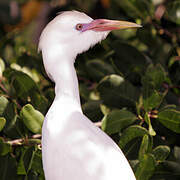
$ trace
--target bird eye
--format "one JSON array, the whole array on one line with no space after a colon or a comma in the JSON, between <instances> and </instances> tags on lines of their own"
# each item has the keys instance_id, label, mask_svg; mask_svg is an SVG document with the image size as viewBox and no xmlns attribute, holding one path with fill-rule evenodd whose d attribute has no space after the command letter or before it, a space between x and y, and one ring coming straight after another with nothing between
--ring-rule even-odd
<instances>
[{"instance_id":1,"label":"bird eye","mask_svg":"<svg viewBox=\"0 0 180 180\"><path fill-rule=\"evenodd\" d=\"M83 26L82 24L77 24L76 26L76 30L82 30Z\"/></svg>"}]
</instances>

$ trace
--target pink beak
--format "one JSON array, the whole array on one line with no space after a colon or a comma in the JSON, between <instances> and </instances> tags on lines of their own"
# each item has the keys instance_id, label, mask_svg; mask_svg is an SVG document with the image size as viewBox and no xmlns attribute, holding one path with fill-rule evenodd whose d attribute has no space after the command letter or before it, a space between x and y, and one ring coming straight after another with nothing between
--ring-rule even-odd
<instances>
[{"instance_id":1,"label":"pink beak","mask_svg":"<svg viewBox=\"0 0 180 180\"><path fill-rule=\"evenodd\" d=\"M105 19L96 19L89 23L85 24L83 24L83 27L82 32L89 30L100 31L110 31L119 29L134 28L142 27L142 26L135 23L130 22L126 21L111 20Z\"/></svg>"}]
</instances>

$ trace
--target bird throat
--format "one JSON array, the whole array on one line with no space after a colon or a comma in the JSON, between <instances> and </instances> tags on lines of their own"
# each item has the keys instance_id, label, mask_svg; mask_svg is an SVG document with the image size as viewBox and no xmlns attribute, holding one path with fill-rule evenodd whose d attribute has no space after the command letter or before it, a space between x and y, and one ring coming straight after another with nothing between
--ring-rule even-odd
<instances>
[{"instance_id":1,"label":"bird throat","mask_svg":"<svg viewBox=\"0 0 180 180\"><path fill-rule=\"evenodd\" d=\"M59 76L55 79L55 89L56 97L63 96L67 96L73 99L79 103L80 105L79 88L78 81L76 72L74 67L74 63L69 61L62 61L58 66L60 67L59 71L55 74Z\"/></svg>"},{"instance_id":2,"label":"bird throat","mask_svg":"<svg viewBox=\"0 0 180 180\"><path fill-rule=\"evenodd\" d=\"M49 56L49 55L45 53L43 53L43 59L45 68L47 72L52 78L55 83L55 98L58 99L62 97L64 98L65 97L72 100L80 106L80 105L79 86L76 72L74 66L74 58L69 59L69 57L59 56L59 54L57 59L56 57L58 56L50 57ZM48 62L51 61L51 63Z\"/></svg>"}]
</instances>

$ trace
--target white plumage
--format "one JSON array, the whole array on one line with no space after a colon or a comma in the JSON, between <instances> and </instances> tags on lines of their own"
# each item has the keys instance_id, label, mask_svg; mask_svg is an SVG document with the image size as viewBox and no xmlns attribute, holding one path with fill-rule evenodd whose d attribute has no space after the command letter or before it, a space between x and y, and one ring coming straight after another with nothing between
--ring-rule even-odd
<instances>
[{"instance_id":1,"label":"white plumage","mask_svg":"<svg viewBox=\"0 0 180 180\"><path fill-rule=\"evenodd\" d=\"M111 30L130 27L140 27L133 23L119 21L103 20L105 19L94 20L85 14L77 11L68 11L62 13L49 23L42 33L39 44L39 48L42 52L44 65L48 75L55 83L55 99L45 118L42 130L42 148L43 166L46 180L135 180L135 177L127 160L117 145L113 142L114 141L98 128L85 116L83 114L81 107L79 93L77 76L74 67L74 62L77 54L84 52L97 43L106 38L106 37Z\"/></svg>"}]
</instances>

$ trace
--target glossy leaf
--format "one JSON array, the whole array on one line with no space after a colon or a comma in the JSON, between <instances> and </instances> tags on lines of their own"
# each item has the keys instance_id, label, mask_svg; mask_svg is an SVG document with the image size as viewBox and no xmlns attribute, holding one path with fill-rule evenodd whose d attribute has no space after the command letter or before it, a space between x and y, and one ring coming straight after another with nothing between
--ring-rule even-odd
<instances>
[{"instance_id":1,"label":"glossy leaf","mask_svg":"<svg viewBox=\"0 0 180 180\"><path fill-rule=\"evenodd\" d=\"M96 121L100 121L102 119L103 115L100 109L100 107L101 101L95 100L97 101L93 100L95 101L89 101L84 104L83 104L82 108L85 115L94 122Z\"/></svg>"},{"instance_id":2,"label":"glossy leaf","mask_svg":"<svg viewBox=\"0 0 180 180\"><path fill-rule=\"evenodd\" d=\"M135 107L135 103L138 98L139 94L138 89L135 88L132 84L125 80L120 76L114 74L112 75L106 76L98 85L97 89L103 101L103 104L107 105L107 106L119 108L126 107Z\"/></svg>"},{"instance_id":3,"label":"glossy leaf","mask_svg":"<svg viewBox=\"0 0 180 180\"><path fill-rule=\"evenodd\" d=\"M157 146L154 150L153 148L153 152L152 152L156 160L156 161L161 162L165 161L168 156L170 152L170 148L167 146L160 145L162 146Z\"/></svg>"},{"instance_id":4,"label":"glossy leaf","mask_svg":"<svg viewBox=\"0 0 180 180\"><path fill-rule=\"evenodd\" d=\"M32 166L33 159L35 154L35 149L33 146L25 149L22 149L22 152L21 157L19 161L17 173L20 175L27 175L30 170Z\"/></svg>"},{"instance_id":5,"label":"glossy leaf","mask_svg":"<svg viewBox=\"0 0 180 180\"><path fill-rule=\"evenodd\" d=\"M16 130L15 131L16 127L15 129L17 118L18 116L16 112L17 108L15 104L13 102L9 102L7 105L7 106L3 114L4 118L6 119L6 123L4 128L3 130L9 138L10 137L14 137L14 138L18 137L18 134Z\"/></svg>"},{"instance_id":6,"label":"glossy leaf","mask_svg":"<svg viewBox=\"0 0 180 180\"><path fill-rule=\"evenodd\" d=\"M145 75L144 77L143 75L142 82L145 87L148 86L152 86L154 89L159 90L161 87L163 82L165 82L166 78L166 74L164 69L163 68L160 64L158 64L155 66L152 64L150 64L147 69Z\"/></svg>"},{"instance_id":7,"label":"glossy leaf","mask_svg":"<svg viewBox=\"0 0 180 180\"><path fill-rule=\"evenodd\" d=\"M177 133L180 133L180 112L173 109L168 109L163 111L162 111L158 113L158 118L157 120L159 121L166 127Z\"/></svg>"},{"instance_id":8,"label":"glossy leaf","mask_svg":"<svg viewBox=\"0 0 180 180\"><path fill-rule=\"evenodd\" d=\"M124 130L120 138L119 144L120 148L122 148L129 142L134 139L138 137L143 137L146 133L147 135L149 134L147 130L146 129L142 127L137 125L132 125L134 126L131 126Z\"/></svg>"},{"instance_id":9,"label":"glossy leaf","mask_svg":"<svg viewBox=\"0 0 180 180\"><path fill-rule=\"evenodd\" d=\"M155 159L153 155L151 154L144 154L140 161L140 162L137 169L135 173L137 179L140 180L149 180L149 178L153 175L155 168Z\"/></svg>"},{"instance_id":10,"label":"glossy leaf","mask_svg":"<svg viewBox=\"0 0 180 180\"><path fill-rule=\"evenodd\" d=\"M32 170L37 171L43 178L44 174L42 163L42 154L40 150L36 150L32 161L32 167L31 165L32 169Z\"/></svg>"},{"instance_id":11,"label":"glossy leaf","mask_svg":"<svg viewBox=\"0 0 180 180\"><path fill-rule=\"evenodd\" d=\"M145 68L148 65L147 60L143 54L134 47L117 40L118 41L113 42L112 46L115 51L115 58L112 60L114 64L118 71L119 72L120 72L127 78L131 81L135 83L139 83L140 79L140 76L144 74Z\"/></svg>"},{"instance_id":12,"label":"glossy leaf","mask_svg":"<svg viewBox=\"0 0 180 180\"><path fill-rule=\"evenodd\" d=\"M37 85L36 84L31 77L24 73L23 72L10 69L6 70L4 74L5 74L6 77L10 80L10 84L12 84L12 88L13 87L15 91L17 96L20 98L27 98L28 95L32 93L32 91L38 91Z\"/></svg>"},{"instance_id":13,"label":"glossy leaf","mask_svg":"<svg viewBox=\"0 0 180 180\"><path fill-rule=\"evenodd\" d=\"M162 86L162 83L165 82L166 78L165 72L161 65L153 66L152 64L148 66L145 76L144 75L142 79L143 89L143 104L146 111L150 111L151 110L154 108L158 107L161 103L164 97L164 95L157 91L160 90Z\"/></svg>"},{"instance_id":14,"label":"glossy leaf","mask_svg":"<svg viewBox=\"0 0 180 180\"><path fill-rule=\"evenodd\" d=\"M24 123L28 129L34 133L41 133L41 129L44 118L44 116L39 111L35 110L33 106L29 104L25 105L22 109L20 113L20 115Z\"/></svg>"},{"instance_id":15,"label":"glossy leaf","mask_svg":"<svg viewBox=\"0 0 180 180\"><path fill-rule=\"evenodd\" d=\"M122 129L129 126L130 125L134 122L137 118L134 114L129 111L125 110L115 110L106 115L104 117L102 120L102 127L103 131L104 131L109 134L118 133L116 132L121 132Z\"/></svg>"},{"instance_id":16,"label":"glossy leaf","mask_svg":"<svg viewBox=\"0 0 180 180\"><path fill-rule=\"evenodd\" d=\"M152 140L149 135L145 134L142 139L141 146L140 146L138 159L141 160L143 159L145 154L149 153L152 149Z\"/></svg>"},{"instance_id":17,"label":"glossy leaf","mask_svg":"<svg viewBox=\"0 0 180 180\"><path fill-rule=\"evenodd\" d=\"M152 92L152 94L148 96L149 92L150 91L152 90L146 89L144 93L145 97L143 99L143 104L146 111L149 111L153 109L153 108L157 108L161 103L164 97L162 94L156 91Z\"/></svg>"},{"instance_id":18,"label":"glossy leaf","mask_svg":"<svg viewBox=\"0 0 180 180\"><path fill-rule=\"evenodd\" d=\"M94 59L94 60L89 61L86 63L87 71L90 77L95 80L97 81L101 80L104 76L116 73L114 71L114 70L110 64L109 66L109 64L98 59Z\"/></svg>"}]
</instances>

